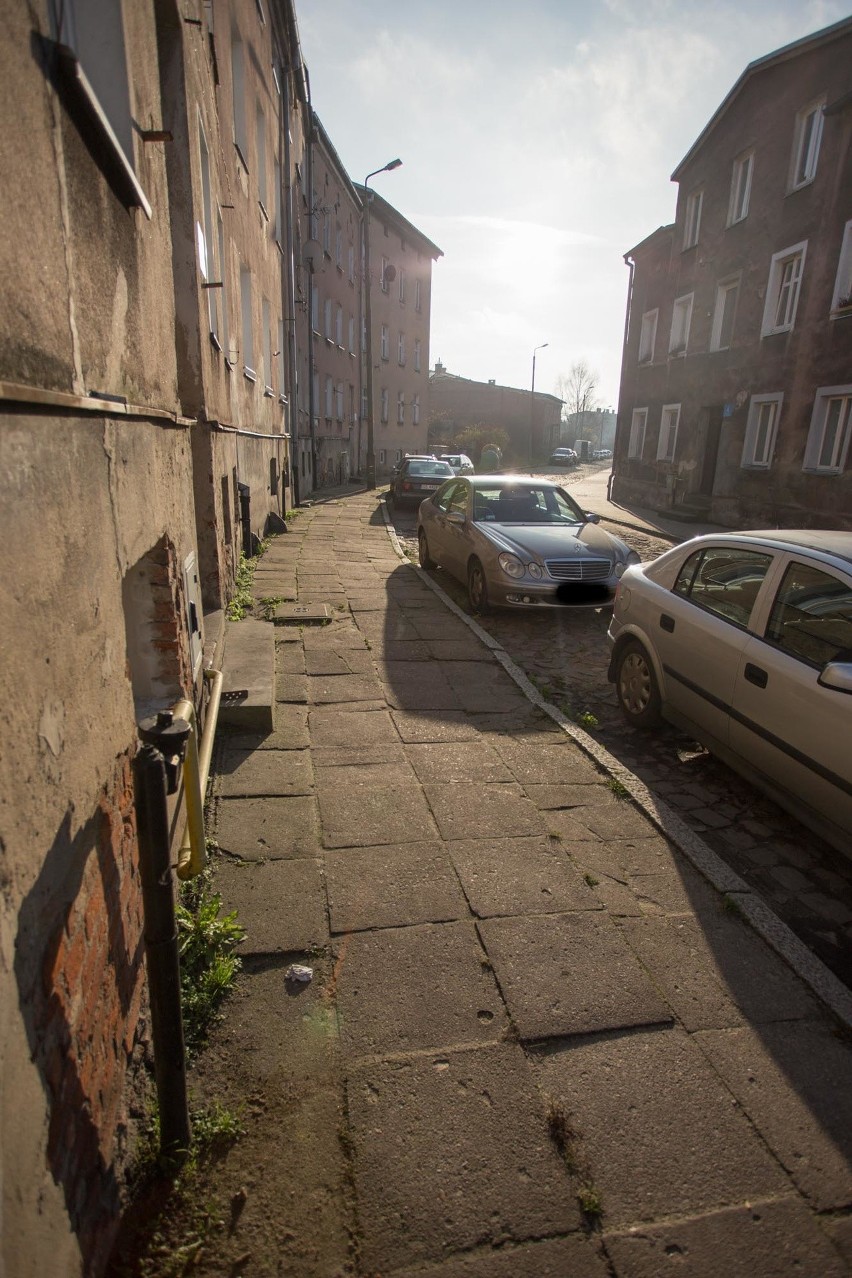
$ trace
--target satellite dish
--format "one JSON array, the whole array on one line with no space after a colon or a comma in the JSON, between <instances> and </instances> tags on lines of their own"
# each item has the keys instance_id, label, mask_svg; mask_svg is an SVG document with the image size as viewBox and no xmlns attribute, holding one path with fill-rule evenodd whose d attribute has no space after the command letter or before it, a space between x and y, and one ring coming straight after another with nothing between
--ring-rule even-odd
<instances>
[{"instance_id":1,"label":"satellite dish","mask_svg":"<svg viewBox=\"0 0 852 1278\"><path fill-rule=\"evenodd\" d=\"M322 253L322 247L319 241L314 239L309 239L303 247L302 254L304 261L312 265L315 259L321 257Z\"/></svg>"},{"instance_id":2,"label":"satellite dish","mask_svg":"<svg viewBox=\"0 0 852 1278\"><path fill-rule=\"evenodd\" d=\"M395 278L397 273L394 265L388 264L384 270L384 280L391 283Z\"/></svg>"}]
</instances>

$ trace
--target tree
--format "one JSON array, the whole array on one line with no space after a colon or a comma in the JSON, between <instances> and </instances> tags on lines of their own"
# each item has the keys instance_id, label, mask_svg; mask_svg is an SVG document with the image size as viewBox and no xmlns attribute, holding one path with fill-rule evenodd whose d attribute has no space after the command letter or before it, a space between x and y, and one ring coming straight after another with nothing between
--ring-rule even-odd
<instances>
[{"instance_id":1,"label":"tree","mask_svg":"<svg viewBox=\"0 0 852 1278\"><path fill-rule=\"evenodd\" d=\"M573 362L568 376L561 375L557 381L557 392L564 402L564 420L575 428L575 439L589 438L589 431L594 429L594 424L585 420L585 415L593 412L600 402L597 393L599 378L598 373L583 359ZM600 438L593 441L600 447Z\"/></svg>"},{"instance_id":2,"label":"tree","mask_svg":"<svg viewBox=\"0 0 852 1278\"><path fill-rule=\"evenodd\" d=\"M475 424L467 427L456 433L453 441L454 446L470 455L477 464L481 458L482 449L489 444L495 445L502 452L507 449L510 441L509 435L505 429L481 424Z\"/></svg>"}]
</instances>

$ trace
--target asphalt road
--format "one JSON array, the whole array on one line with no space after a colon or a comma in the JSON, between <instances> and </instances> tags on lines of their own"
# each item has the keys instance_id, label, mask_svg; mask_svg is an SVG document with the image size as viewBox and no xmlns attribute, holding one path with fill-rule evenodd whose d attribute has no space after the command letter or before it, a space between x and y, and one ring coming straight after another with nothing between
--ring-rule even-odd
<instances>
[{"instance_id":1,"label":"asphalt road","mask_svg":"<svg viewBox=\"0 0 852 1278\"><path fill-rule=\"evenodd\" d=\"M668 726L650 734L636 731L623 721L613 688L606 678L609 650L606 635L609 617L605 610L572 611L499 610L478 621L498 640L541 692L594 736L657 795L678 810L683 819L756 890L836 975L852 988L852 861L828 846L688 737ZM547 476L563 483L593 510L595 493L603 493L607 464ZM602 526L624 539L644 559L652 558L671 546L673 538L602 519ZM417 508L390 509L399 540L416 563ZM461 608L470 613L465 588L438 568L429 574ZM696 530L684 529L684 537Z\"/></svg>"}]
</instances>

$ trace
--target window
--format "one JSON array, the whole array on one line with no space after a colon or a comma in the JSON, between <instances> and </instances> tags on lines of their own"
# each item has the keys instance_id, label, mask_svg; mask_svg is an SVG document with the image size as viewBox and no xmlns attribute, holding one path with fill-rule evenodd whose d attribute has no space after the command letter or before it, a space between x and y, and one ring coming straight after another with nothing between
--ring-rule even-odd
<instances>
[{"instance_id":1,"label":"window","mask_svg":"<svg viewBox=\"0 0 852 1278\"><path fill-rule=\"evenodd\" d=\"M333 416L334 406L334 385L333 378L327 374L325 381L325 417L330 420Z\"/></svg>"},{"instance_id":2,"label":"window","mask_svg":"<svg viewBox=\"0 0 852 1278\"><path fill-rule=\"evenodd\" d=\"M816 395L805 453L803 470L826 474L839 474L844 471L849 451L850 427L852 416L852 385L819 388Z\"/></svg>"},{"instance_id":3,"label":"window","mask_svg":"<svg viewBox=\"0 0 852 1278\"><path fill-rule=\"evenodd\" d=\"M268 205L266 157L266 126L265 115L259 102L256 107L256 156L258 191L258 197L264 216L268 219L267 209Z\"/></svg>"},{"instance_id":4,"label":"window","mask_svg":"<svg viewBox=\"0 0 852 1278\"><path fill-rule=\"evenodd\" d=\"M232 103L233 113L234 141L243 163L247 167L247 156L248 150L247 137L245 69L245 56L243 44L237 31L233 28L231 40Z\"/></svg>"},{"instance_id":5,"label":"window","mask_svg":"<svg viewBox=\"0 0 852 1278\"><path fill-rule=\"evenodd\" d=\"M772 556L745 549L712 546L693 554L684 562L672 590L706 610L743 627L747 626L758 593L772 561Z\"/></svg>"},{"instance_id":6,"label":"window","mask_svg":"<svg viewBox=\"0 0 852 1278\"><path fill-rule=\"evenodd\" d=\"M825 103L824 98L808 105L797 114L794 131L793 150L789 186L791 191L813 182L816 172L823 125L823 110Z\"/></svg>"},{"instance_id":7,"label":"window","mask_svg":"<svg viewBox=\"0 0 852 1278\"><path fill-rule=\"evenodd\" d=\"M199 265L203 281L209 284L216 283L213 251L214 247L213 216L209 155L203 128L199 119L199 146L204 228L197 224L196 229L198 241ZM210 287L206 290L207 298L209 329L211 335L218 341L218 289Z\"/></svg>"},{"instance_id":8,"label":"window","mask_svg":"<svg viewBox=\"0 0 852 1278\"><path fill-rule=\"evenodd\" d=\"M335 260L337 267L342 270L343 266L343 243L341 226L337 223L335 238Z\"/></svg>"},{"instance_id":9,"label":"window","mask_svg":"<svg viewBox=\"0 0 852 1278\"><path fill-rule=\"evenodd\" d=\"M326 255L330 256L331 246L331 226L330 215L326 212L324 217L322 235L322 244L323 250Z\"/></svg>"},{"instance_id":10,"label":"window","mask_svg":"<svg viewBox=\"0 0 852 1278\"><path fill-rule=\"evenodd\" d=\"M728 226L732 225L745 219L748 215L754 156L754 152L750 151L734 160L728 214Z\"/></svg>"},{"instance_id":11,"label":"window","mask_svg":"<svg viewBox=\"0 0 852 1278\"><path fill-rule=\"evenodd\" d=\"M657 455L657 460L674 461L680 412L680 404L662 406L661 421Z\"/></svg>"},{"instance_id":12,"label":"window","mask_svg":"<svg viewBox=\"0 0 852 1278\"><path fill-rule=\"evenodd\" d=\"M731 279L721 281L717 286L715 307L711 332L710 350L727 350L732 344L735 317L740 280L738 276Z\"/></svg>"},{"instance_id":13,"label":"window","mask_svg":"<svg viewBox=\"0 0 852 1278\"><path fill-rule=\"evenodd\" d=\"M342 350L343 346L343 310L342 306L338 304L336 309L335 326L336 343Z\"/></svg>"},{"instance_id":14,"label":"window","mask_svg":"<svg viewBox=\"0 0 852 1278\"><path fill-rule=\"evenodd\" d=\"M421 339L415 339L414 344L414 369L417 373L421 371Z\"/></svg>"},{"instance_id":15,"label":"window","mask_svg":"<svg viewBox=\"0 0 852 1278\"><path fill-rule=\"evenodd\" d=\"M639 364L652 362L654 357L658 316L660 312L656 309L643 314L641 325L638 360Z\"/></svg>"},{"instance_id":16,"label":"window","mask_svg":"<svg viewBox=\"0 0 852 1278\"><path fill-rule=\"evenodd\" d=\"M318 372L314 372L312 381L313 403L314 422L319 423L320 394L319 387L320 385Z\"/></svg>"},{"instance_id":17,"label":"window","mask_svg":"<svg viewBox=\"0 0 852 1278\"><path fill-rule=\"evenodd\" d=\"M751 400L745 437L741 466L745 468L769 469L772 461L783 397L782 393L753 396Z\"/></svg>"},{"instance_id":18,"label":"window","mask_svg":"<svg viewBox=\"0 0 852 1278\"><path fill-rule=\"evenodd\" d=\"M249 380L256 381L253 336L251 271L246 265L240 265L240 282L242 325L243 360L244 374Z\"/></svg>"},{"instance_id":19,"label":"window","mask_svg":"<svg viewBox=\"0 0 852 1278\"><path fill-rule=\"evenodd\" d=\"M227 292L227 268L225 252L224 226L221 213L217 211L217 228L219 271L222 278L222 288L221 292L222 304L222 343L229 365L234 364L236 353L230 350L230 331Z\"/></svg>"},{"instance_id":20,"label":"window","mask_svg":"<svg viewBox=\"0 0 852 1278\"><path fill-rule=\"evenodd\" d=\"M398 296L401 303L405 303L406 290L405 271L401 268L398 274Z\"/></svg>"},{"instance_id":21,"label":"window","mask_svg":"<svg viewBox=\"0 0 852 1278\"><path fill-rule=\"evenodd\" d=\"M406 358L406 350L405 337L404 333L400 332L398 338L398 362L401 366L405 364Z\"/></svg>"},{"instance_id":22,"label":"window","mask_svg":"<svg viewBox=\"0 0 852 1278\"><path fill-rule=\"evenodd\" d=\"M383 360L389 360L389 330L387 325L382 324L380 334L380 355Z\"/></svg>"},{"instance_id":23,"label":"window","mask_svg":"<svg viewBox=\"0 0 852 1278\"><path fill-rule=\"evenodd\" d=\"M279 396L283 399L285 396L284 342L285 338L283 321L278 319L277 326L277 349L274 355L277 362L277 381Z\"/></svg>"},{"instance_id":24,"label":"window","mask_svg":"<svg viewBox=\"0 0 852 1278\"><path fill-rule=\"evenodd\" d=\"M832 310L838 310L852 306L852 219L845 225L839 258L838 267L832 301Z\"/></svg>"},{"instance_id":25,"label":"window","mask_svg":"<svg viewBox=\"0 0 852 1278\"><path fill-rule=\"evenodd\" d=\"M683 250L696 246L699 236L701 215L703 202L703 190L699 189L691 193L687 199L684 231Z\"/></svg>"},{"instance_id":26,"label":"window","mask_svg":"<svg viewBox=\"0 0 852 1278\"><path fill-rule=\"evenodd\" d=\"M313 331L318 334L319 332L319 292L317 288L312 288L311 293L311 322Z\"/></svg>"},{"instance_id":27,"label":"window","mask_svg":"<svg viewBox=\"0 0 852 1278\"><path fill-rule=\"evenodd\" d=\"M389 264L388 259L382 255L381 264L381 288L383 292L388 293L388 281L387 272Z\"/></svg>"},{"instance_id":28,"label":"window","mask_svg":"<svg viewBox=\"0 0 852 1278\"><path fill-rule=\"evenodd\" d=\"M694 294L689 294L676 299L674 303L669 345L669 353L676 355L685 355L688 343Z\"/></svg>"},{"instance_id":29,"label":"window","mask_svg":"<svg viewBox=\"0 0 852 1278\"><path fill-rule=\"evenodd\" d=\"M807 245L805 241L777 253L772 257L767 287L761 337L793 329L798 302Z\"/></svg>"},{"instance_id":30,"label":"window","mask_svg":"<svg viewBox=\"0 0 852 1278\"><path fill-rule=\"evenodd\" d=\"M326 340L333 341L334 332L333 327L333 320L332 303L331 299L326 299L324 306L324 331Z\"/></svg>"},{"instance_id":31,"label":"window","mask_svg":"<svg viewBox=\"0 0 852 1278\"><path fill-rule=\"evenodd\" d=\"M342 422L344 418L344 399L345 389L343 381L338 383L336 391L336 414L338 422Z\"/></svg>"},{"instance_id":32,"label":"window","mask_svg":"<svg viewBox=\"0 0 852 1278\"><path fill-rule=\"evenodd\" d=\"M388 423L389 411L389 393L387 388L381 388L381 423Z\"/></svg>"},{"instance_id":33,"label":"window","mask_svg":"<svg viewBox=\"0 0 852 1278\"><path fill-rule=\"evenodd\" d=\"M404 424L405 418L405 397L403 391L399 391L397 399L397 421L400 425Z\"/></svg>"},{"instance_id":34,"label":"window","mask_svg":"<svg viewBox=\"0 0 852 1278\"><path fill-rule=\"evenodd\" d=\"M420 422L420 398L418 394L412 396L412 421L414 425L418 425Z\"/></svg>"},{"instance_id":35,"label":"window","mask_svg":"<svg viewBox=\"0 0 852 1278\"><path fill-rule=\"evenodd\" d=\"M281 187L281 167L277 156L274 160L273 171L274 190L273 194L274 206L273 240L281 247L282 243L282 210Z\"/></svg>"},{"instance_id":36,"label":"window","mask_svg":"<svg viewBox=\"0 0 852 1278\"><path fill-rule=\"evenodd\" d=\"M628 448L628 458L635 458L639 459L643 456L648 412L647 408L633 410Z\"/></svg>"},{"instance_id":37,"label":"window","mask_svg":"<svg viewBox=\"0 0 852 1278\"><path fill-rule=\"evenodd\" d=\"M265 393L270 396L273 394L272 385L272 360L271 321L270 305L267 299L262 298L262 329L263 359L262 380L264 385Z\"/></svg>"},{"instance_id":38,"label":"window","mask_svg":"<svg viewBox=\"0 0 852 1278\"><path fill-rule=\"evenodd\" d=\"M379 464L383 466L386 460L386 455L385 450L379 450Z\"/></svg>"},{"instance_id":39,"label":"window","mask_svg":"<svg viewBox=\"0 0 852 1278\"><path fill-rule=\"evenodd\" d=\"M354 246L350 246L348 250L348 278L350 282L354 283L355 279L355 251Z\"/></svg>"},{"instance_id":40,"label":"window","mask_svg":"<svg viewBox=\"0 0 852 1278\"><path fill-rule=\"evenodd\" d=\"M348 347L349 351L352 356L356 355L355 335L356 329L356 322L354 316L350 316L348 323Z\"/></svg>"},{"instance_id":41,"label":"window","mask_svg":"<svg viewBox=\"0 0 852 1278\"><path fill-rule=\"evenodd\" d=\"M418 277L414 283L414 303L415 309L418 313L422 310L421 291L421 281Z\"/></svg>"},{"instance_id":42,"label":"window","mask_svg":"<svg viewBox=\"0 0 852 1278\"><path fill-rule=\"evenodd\" d=\"M842 579L811 565L793 562L787 569L772 608L766 634L766 638L794 657L818 669L835 660L847 660L852 644L852 591Z\"/></svg>"}]
</instances>

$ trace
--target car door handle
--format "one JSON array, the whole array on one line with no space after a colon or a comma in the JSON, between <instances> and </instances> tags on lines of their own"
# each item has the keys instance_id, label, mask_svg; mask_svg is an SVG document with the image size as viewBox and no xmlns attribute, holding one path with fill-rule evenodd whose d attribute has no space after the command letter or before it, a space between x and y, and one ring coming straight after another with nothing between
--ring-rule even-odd
<instances>
[{"instance_id":1,"label":"car door handle","mask_svg":"<svg viewBox=\"0 0 852 1278\"><path fill-rule=\"evenodd\" d=\"M760 688L766 688L768 681L768 675L766 671L761 668L750 663L746 663L744 670L744 676L746 680Z\"/></svg>"},{"instance_id":2,"label":"car door handle","mask_svg":"<svg viewBox=\"0 0 852 1278\"><path fill-rule=\"evenodd\" d=\"M666 614L661 614L659 625L662 629L668 632L674 632L675 628L675 622L673 618Z\"/></svg>"}]
</instances>

